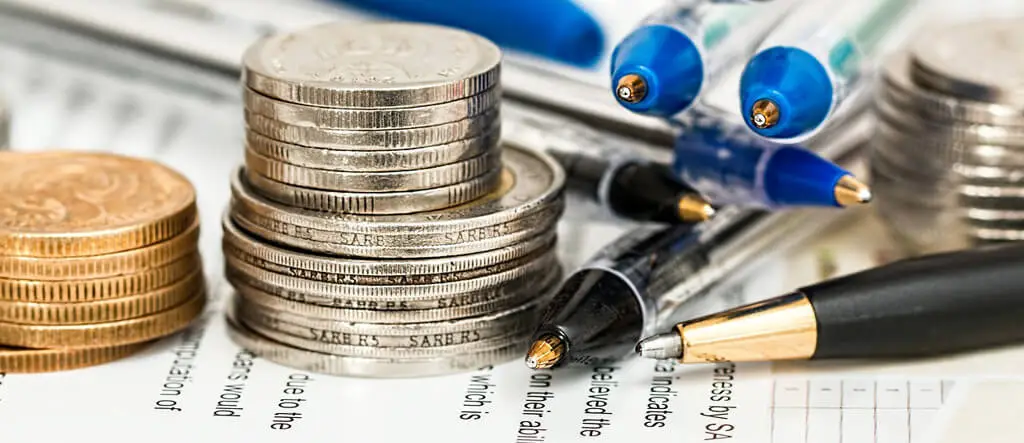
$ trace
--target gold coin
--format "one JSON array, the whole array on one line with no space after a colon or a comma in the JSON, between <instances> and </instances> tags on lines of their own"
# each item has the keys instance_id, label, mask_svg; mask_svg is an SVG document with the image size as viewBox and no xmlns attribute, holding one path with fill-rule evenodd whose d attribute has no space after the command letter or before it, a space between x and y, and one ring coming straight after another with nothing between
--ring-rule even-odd
<instances>
[{"instance_id":1,"label":"gold coin","mask_svg":"<svg viewBox=\"0 0 1024 443\"><path fill-rule=\"evenodd\" d=\"M110 322L134 318L156 313L181 304L203 287L204 280L202 270L196 269L183 280L144 294L120 298L76 303L41 303L0 301L0 321L21 324L57 325L62 324L84 324Z\"/></svg>"},{"instance_id":2,"label":"gold coin","mask_svg":"<svg viewBox=\"0 0 1024 443\"><path fill-rule=\"evenodd\" d=\"M186 232L163 242L147 247L111 254L86 257L52 258L44 258L17 256L0 256L0 278L35 280L55 280L94 279L143 272L172 262L194 252L199 238L199 222L198 217Z\"/></svg>"},{"instance_id":3,"label":"gold coin","mask_svg":"<svg viewBox=\"0 0 1024 443\"><path fill-rule=\"evenodd\" d=\"M0 347L0 372L13 373L36 373L60 371L93 366L109 362L126 357L142 349L151 343L142 343L109 347L89 348L57 349L25 349Z\"/></svg>"},{"instance_id":4,"label":"gold coin","mask_svg":"<svg viewBox=\"0 0 1024 443\"><path fill-rule=\"evenodd\" d=\"M38 302L46 303L55 302L84 302L132 296L151 292L185 278L194 270L203 267L198 252L194 252L188 256L164 266L154 269L134 274L96 279L83 280L47 281L0 279L0 301Z\"/></svg>"},{"instance_id":5,"label":"gold coin","mask_svg":"<svg viewBox=\"0 0 1024 443\"><path fill-rule=\"evenodd\" d=\"M15 152L0 152L0 230L0 255L44 257L77 257L114 253L151 245L174 237L186 231L196 218L195 195L194 188L186 178L165 166L150 161L111 154L59 151L29 153Z\"/></svg>"},{"instance_id":6,"label":"gold coin","mask_svg":"<svg viewBox=\"0 0 1024 443\"><path fill-rule=\"evenodd\" d=\"M68 348L112 346L149 341L172 334L185 328L202 312L206 302L205 290L200 290L184 303L163 312L142 317L120 321L82 325L23 325L0 322L0 343L9 346L33 348Z\"/></svg>"}]
</instances>

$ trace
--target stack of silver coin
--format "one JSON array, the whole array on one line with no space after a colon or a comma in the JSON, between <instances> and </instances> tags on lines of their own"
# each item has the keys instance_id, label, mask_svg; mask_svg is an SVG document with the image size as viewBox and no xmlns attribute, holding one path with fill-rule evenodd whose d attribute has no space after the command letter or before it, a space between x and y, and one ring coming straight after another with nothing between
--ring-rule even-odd
<instances>
[{"instance_id":1,"label":"stack of silver coin","mask_svg":"<svg viewBox=\"0 0 1024 443\"><path fill-rule=\"evenodd\" d=\"M548 155L500 143L500 50L492 43L468 32L428 25L391 23L387 24L328 24L260 40L245 53L243 77L247 134L245 165L232 178L232 203L223 223L226 272L236 292L229 314L230 332L238 344L278 363L324 373L378 377L421 376L471 369L520 356L542 306L560 281L562 272L555 253L555 226L563 210L564 173Z\"/></svg>"},{"instance_id":2,"label":"stack of silver coin","mask_svg":"<svg viewBox=\"0 0 1024 443\"><path fill-rule=\"evenodd\" d=\"M903 52L891 57L884 65L876 101L879 120L871 162L873 187L880 216L911 252L932 252L969 246L973 244L1024 239L1024 56L1024 20L991 19L983 21L925 29Z\"/></svg>"}]
</instances>

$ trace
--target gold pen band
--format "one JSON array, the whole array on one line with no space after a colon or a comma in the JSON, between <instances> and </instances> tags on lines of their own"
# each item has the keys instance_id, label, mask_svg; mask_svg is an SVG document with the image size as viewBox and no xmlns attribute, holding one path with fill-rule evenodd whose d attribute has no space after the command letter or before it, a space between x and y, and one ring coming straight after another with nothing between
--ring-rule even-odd
<instances>
[{"instance_id":1,"label":"gold pen band","mask_svg":"<svg viewBox=\"0 0 1024 443\"><path fill-rule=\"evenodd\" d=\"M676 327L682 341L683 353L680 361L684 363L761 361L811 358L815 353L817 341L817 321L813 307L804 294L797 292L784 296L745 306L689 322L680 323Z\"/></svg>"}]
</instances>

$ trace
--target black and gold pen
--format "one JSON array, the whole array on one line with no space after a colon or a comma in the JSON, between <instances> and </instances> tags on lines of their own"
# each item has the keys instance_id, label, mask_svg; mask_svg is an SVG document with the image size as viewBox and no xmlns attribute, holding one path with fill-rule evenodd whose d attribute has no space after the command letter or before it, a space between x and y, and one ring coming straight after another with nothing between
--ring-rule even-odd
<instances>
[{"instance_id":1,"label":"black and gold pen","mask_svg":"<svg viewBox=\"0 0 1024 443\"><path fill-rule=\"evenodd\" d=\"M525 113L510 106L503 107L502 138L505 143L540 149L551 155L564 167L567 177L567 188L597 203L616 216L636 221L672 224L692 224L710 219L716 213L711 203L692 187L676 178L668 164L652 160L638 153L650 147L636 141L602 133L584 125L570 123L558 116L539 115L535 112Z\"/></svg>"},{"instance_id":2,"label":"black and gold pen","mask_svg":"<svg viewBox=\"0 0 1024 443\"><path fill-rule=\"evenodd\" d=\"M908 259L802 288L790 294L677 324L672 331L643 339L635 349L641 356L651 358L675 358L685 363L803 359L910 357L940 355L1024 341L1024 245L1014 243Z\"/></svg>"}]
</instances>

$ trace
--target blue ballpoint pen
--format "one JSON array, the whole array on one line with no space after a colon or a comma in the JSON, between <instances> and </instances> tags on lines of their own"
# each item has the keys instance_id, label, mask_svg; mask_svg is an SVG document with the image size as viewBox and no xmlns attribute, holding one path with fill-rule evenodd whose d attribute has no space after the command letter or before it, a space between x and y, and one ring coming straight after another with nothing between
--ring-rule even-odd
<instances>
[{"instance_id":1,"label":"blue ballpoint pen","mask_svg":"<svg viewBox=\"0 0 1024 443\"><path fill-rule=\"evenodd\" d=\"M815 134L837 109L861 78L865 64L875 57L883 41L909 8L914 0L816 0L807 3L788 17L764 41L754 57L748 62L741 77L740 94L740 108L747 124L753 131L765 137L788 142L799 142Z\"/></svg>"},{"instance_id":2,"label":"blue ballpoint pen","mask_svg":"<svg viewBox=\"0 0 1024 443\"><path fill-rule=\"evenodd\" d=\"M370 11L404 20L426 22L459 28L476 33L493 41L500 46L531 53L559 61L582 66L590 66L596 63L604 51L604 36L603 29L590 14L571 0L331 0L338 3L350 4Z\"/></svg>"},{"instance_id":3,"label":"blue ballpoint pen","mask_svg":"<svg viewBox=\"0 0 1024 443\"><path fill-rule=\"evenodd\" d=\"M809 206L843 207L870 202L871 196L869 188L846 170L802 147L776 144L751 134L741 125L728 125L722 122L704 119L683 131L675 142L673 168L676 175L715 204L768 209Z\"/></svg>"},{"instance_id":4,"label":"blue ballpoint pen","mask_svg":"<svg viewBox=\"0 0 1024 443\"><path fill-rule=\"evenodd\" d=\"M752 52L759 42L792 6L794 0L779 0L763 5L721 4L708 4L698 0L674 0L645 19L642 24L616 46L611 59L611 84L613 93L623 107L637 113L668 117L688 109L708 86L708 80L714 78Z\"/></svg>"}]
</instances>

